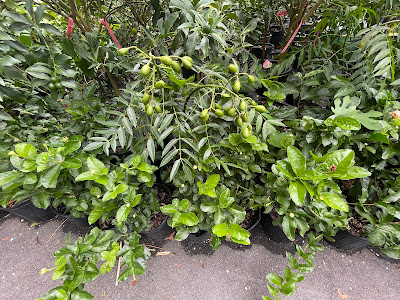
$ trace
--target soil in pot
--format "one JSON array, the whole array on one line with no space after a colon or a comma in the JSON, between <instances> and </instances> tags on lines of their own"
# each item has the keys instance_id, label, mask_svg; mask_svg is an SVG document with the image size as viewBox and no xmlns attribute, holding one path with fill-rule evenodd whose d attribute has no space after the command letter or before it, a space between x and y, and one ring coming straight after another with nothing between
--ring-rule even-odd
<instances>
[{"instance_id":1,"label":"soil in pot","mask_svg":"<svg viewBox=\"0 0 400 300\"><path fill-rule=\"evenodd\" d=\"M55 208L51 205L52 210L57 214L69 220L69 222L73 224L74 225L81 227L91 227L93 226L89 224L87 218L77 218L72 216L68 213L67 212L66 213L67 209L64 203L62 203L56 207Z\"/></svg>"},{"instance_id":2,"label":"soil in pot","mask_svg":"<svg viewBox=\"0 0 400 300\"><path fill-rule=\"evenodd\" d=\"M249 231L256 227L260 221L261 219L261 211L259 210L256 211L252 210L247 210L246 213L245 220L239 225L244 229L245 229Z\"/></svg>"},{"instance_id":3,"label":"soil in pot","mask_svg":"<svg viewBox=\"0 0 400 300\"><path fill-rule=\"evenodd\" d=\"M169 190L166 186L156 184L155 186L157 189L157 198L158 196L160 206L162 206L167 205L172 203L172 196ZM151 228L149 233L153 232L159 228L163 223L166 223L167 217L166 215L161 212L160 212L152 217L151 216L150 222Z\"/></svg>"},{"instance_id":4,"label":"soil in pot","mask_svg":"<svg viewBox=\"0 0 400 300\"><path fill-rule=\"evenodd\" d=\"M334 238L336 240L333 242L328 242L335 247L344 250L359 250L365 247L370 245L369 240L363 237L362 238L362 234L366 232L366 228L359 220L355 219L351 219L348 225L347 230L343 231L339 231Z\"/></svg>"}]
</instances>

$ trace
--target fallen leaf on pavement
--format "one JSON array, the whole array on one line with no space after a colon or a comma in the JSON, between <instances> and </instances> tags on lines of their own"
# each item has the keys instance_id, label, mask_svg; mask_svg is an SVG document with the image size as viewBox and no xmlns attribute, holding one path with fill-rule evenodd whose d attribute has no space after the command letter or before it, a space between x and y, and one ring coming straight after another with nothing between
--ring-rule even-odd
<instances>
[{"instance_id":1,"label":"fallen leaf on pavement","mask_svg":"<svg viewBox=\"0 0 400 300\"><path fill-rule=\"evenodd\" d=\"M169 255L170 253L170 251L164 251L162 252L157 252L156 255L157 256Z\"/></svg>"},{"instance_id":2,"label":"fallen leaf on pavement","mask_svg":"<svg viewBox=\"0 0 400 300\"><path fill-rule=\"evenodd\" d=\"M201 260L200 259L200 264L202 268L206 268L204 266L204 262Z\"/></svg>"},{"instance_id":3,"label":"fallen leaf on pavement","mask_svg":"<svg viewBox=\"0 0 400 300\"><path fill-rule=\"evenodd\" d=\"M181 268L182 267L178 264L176 264L177 268Z\"/></svg>"},{"instance_id":4,"label":"fallen leaf on pavement","mask_svg":"<svg viewBox=\"0 0 400 300\"><path fill-rule=\"evenodd\" d=\"M341 293L341 289L339 287L338 289L338 294L341 299L347 299L350 297L348 295L344 294Z\"/></svg>"},{"instance_id":5,"label":"fallen leaf on pavement","mask_svg":"<svg viewBox=\"0 0 400 300\"><path fill-rule=\"evenodd\" d=\"M133 280L131 283L132 286L135 286L137 282L136 280Z\"/></svg>"},{"instance_id":6,"label":"fallen leaf on pavement","mask_svg":"<svg viewBox=\"0 0 400 300\"><path fill-rule=\"evenodd\" d=\"M6 241L4 240L9 240L9 238L4 238L1 240Z\"/></svg>"},{"instance_id":7,"label":"fallen leaf on pavement","mask_svg":"<svg viewBox=\"0 0 400 300\"><path fill-rule=\"evenodd\" d=\"M169 240L173 241L174 239L175 232L172 232L174 233L170 233L172 234L168 237L163 240Z\"/></svg>"}]
</instances>

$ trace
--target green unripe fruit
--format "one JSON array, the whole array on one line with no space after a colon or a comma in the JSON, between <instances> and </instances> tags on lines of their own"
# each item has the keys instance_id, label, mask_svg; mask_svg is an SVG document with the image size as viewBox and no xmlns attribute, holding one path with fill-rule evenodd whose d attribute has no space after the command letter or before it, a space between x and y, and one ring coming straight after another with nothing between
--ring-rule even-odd
<instances>
[{"instance_id":1,"label":"green unripe fruit","mask_svg":"<svg viewBox=\"0 0 400 300\"><path fill-rule=\"evenodd\" d=\"M259 112L261 113L265 112L266 109L265 106L261 105L258 105L254 108Z\"/></svg>"},{"instance_id":2,"label":"green unripe fruit","mask_svg":"<svg viewBox=\"0 0 400 300\"><path fill-rule=\"evenodd\" d=\"M205 118L208 114L208 109L204 109L201 113L200 116L201 118Z\"/></svg>"},{"instance_id":3,"label":"green unripe fruit","mask_svg":"<svg viewBox=\"0 0 400 300\"><path fill-rule=\"evenodd\" d=\"M161 113L162 112L162 108L158 105L157 104L154 108L157 113Z\"/></svg>"},{"instance_id":4,"label":"green unripe fruit","mask_svg":"<svg viewBox=\"0 0 400 300\"><path fill-rule=\"evenodd\" d=\"M62 89L63 87L63 85L59 82L57 82L54 84L56 89Z\"/></svg>"},{"instance_id":5,"label":"green unripe fruit","mask_svg":"<svg viewBox=\"0 0 400 300\"><path fill-rule=\"evenodd\" d=\"M164 88L166 84L163 80L160 80L155 83L155 88L160 89Z\"/></svg>"},{"instance_id":6,"label":"green unripe fruit","mask_svg":"<svg viewBox=\"0 0 400 300\"><path fill-rule=\"evenodd\" d=\"M222 109L221 104L220 106L217 102L215 105L215 107L218 109Z\"/></svg>"},{"instance_id":7,"label":"green unripe fruit","mask_svg":"<svg viewBox=\"0 0 400 300\"><path fill-rule=\"evenodd\" d=\"M181 67L179 63L175 61L172 62L172 67L175 72L180 73L181 71Z\"/></svg>"},{"instance_id":8,"label":"green unripe fruit","mask_svg":"<svg viewBox=\"0 0 400 300\"><path fill-rule=\"evenodd\" d=\"M227 99L230 98L230 94L226 93L224 93L223 92L222 97Z\"/></svg>"},{"instance_id":9,"label":"green unripe fruit","mask_svg":"<svg viewBox=\"0 0 400 300\"><path fill-rule=\"evenodd\" d=\"M133 28L132 27L131 32L133 35L137 35L138 32L136 28Z\"/></svg>"},{"instance_id":10,"label":"green unripe fruit","mask_svg":"<svg viewBox=\"0 0 400 300\"><path fill-rule=\"evenodd\" d=\"M224 114L223 110L219 109L217 109L216 108L215 113L218 117L222 117Z\"/></svg>"},{"instance_id":11,"label":"green unripe fruit","mask_svg":"<svg viewBox=\"0 0 400 300\"><path fill-rule=\"evenodd\" d=\"M150 68L149 64L144 65L141 69L141 75L144 76L148 76L150 72Z\"/></svg>"},{"instance_id":12,"label":"green unripe fruit","mask_svg":"<svg viewBox=\"0 0 400 300\"><path fill-rule=\"evenodd\" d=\"M243 138L248 138L250 134L250 133L247 127L246 127L242 130L242 134Z\"/></svg>"},{"instance_id":13,"label":"green unripe fruit","mask_svg":"<svg viewBox=\"0 0 400 300\"><path fill-rule=\"evenodd\" d=\"M183 90L182 93L183 98L184 97L188 95L188 90Z\"/></svg>"},{"instance_id":14,"label":"green unripe fruit","mask_svg":"<svg viewBox=\"0 0 400 300\"><path fill-rule=\"evenodd\" d=\"M211 33L212 29L212 28L209 24L205 24L202 28L203 32L207 34Z\"/></svg>"},{"instance_id":15,"label":"green unripe fruit","mask_svg":"<svg viewBox=\"0 0 400 300\"><path fill-rule=\"evenodd\" d=\"M232 117L236 114L236 112L235 108L231 108L230 110L229 108L228 115Z\"/></svg>"},{"instance_id":16,"label":"green unripe fruit","mask_svg":"<svg viewBox=\"0 0 400 300\"><path fill-rule=\"evenodd\" d=\"M192 63L193 63L193 59L189 56L185 56L181 59L184 59Z\"/></svg>"},{"instance_id":17,"label":"green unripe fruit","mask_svg":"<svg viewBox=\"0 0 400 300\"><path fill-rule=\"evenodd\" d=\"M257 102L253 100L252 99L251 104L252 106L256 106L257 104Z\"/></svg>"},{"instance_id":18,"label":"green unripe fruit","mask_svg":"<svg viewBox=\"0 0 400 300\"><path fill-rule=\"evenodd\" d=\"M118 51L120 55L126 55L129 51L131 49L127 48L120 48Z\"/></svg>"},{"instance_id":19,"label":"green unripe fruit","mask_svg":"<svg viewBox=\"0 0 400 300\"><path fill-rule=\"evenodd\" d=\"M255 78L255 77L251 75L249 75L248 78L248 83L252 84L253 82L254 84Z\"/></svg>"},{"instance_id":20,"label":"green unripe fruit","mask_svg":"<svg viewBox=\"0 0 400 300\"><path fill-rule=\"evenodd\" d=\"M230 107L225 107L224 110L224 114L228 114L228 113L230 109Z\"/></svg>"},{"instance_id":21,"label":"green unripe fruit","mask_svg":"<svg viewBox=\"0 0 400 300\"><path fill-rule=\"evenodd\" d=\"M153 114L153 108L150 104L146 109L146 113L148 116L152 116Z\"/></svg>"},{"instance_id":22,"label":"green unripe fruit","mask_svg":"<svg viewBox=\"0 0 400 300\"><path fill-rule=\"evenodd\" d=\"M247 127L251 133L252 127L252 126L249 122L247 125Z\"/></svg>"},{"instance_id":23,"label":"green unripe fruit","mask_svg":"<svg viewBox=\"0 0 400 300\"><path fill-rule=\"evenodd\" d=\"M249 121L248 120L248 115L247 114L243 114L241 117L241 119L245 122Z\"/></svg>"},{"instance_id":24,"label":"green unripe fruit","mask_svg":"<svg viewBox=\"0 0 400 300\"><path fill-rule=\"evenodd\" d=\"M229 72L233 73L237 73L238 71L238 67L234 64L230 64L228 67Z\"/></svg>"},{"instance_id":25,"label":"green unripe fruit","mask_svg":"<svg viewBox=\"0 0 400 300\"><path fill-rule=\"evenodd\" d=\"M50 80L52 83L57 83L59 80L56 76L52 76Z\"/></svg>"},{"instance_id":26,"label":"green unripe fruit","mask_svg":"<svg viewBox=\"0 0 400 300\"><path fill-rule=\"evenodd\" d=\"M192 62L184 58L182 60L183 66L187 69L191 69L192 67Z\"/></svg>"},{"instance_id":27,"label":"green unripe fruit","mask_svg":"<svg viewBox=\"0 0 400 300\"><path fill-rule=\"evenodd\" d=\"M172 61L171 57L167 56L162 56L161 58L160 56L160 61L164 64L168 66L170 66L171 65L173 61Z\"/></svg>"},{"instance_id":28,"label":"green unripe fruit","mask_svg":"<svg viewBox=\"0 0 400 300\"><path fill-rule=\"evenodd\" d=\"M209 115L208 113L205 117L201 118L203 122L205 122L209 119Z\"/></svg>"},{"instance_id":29,"label":"green unripe fruit","mask_svg":"<svg viewBox=\"0 0 400 300\"><path fill-rule=\"evenodd\" d=\"M235 121L235 124L239 127L241 127L243 123L242 119L239 117L237 117Z\"/></svg>"},{"instance_id":30,"label":"green unripe fruit","mask_svg":"<svg viewBox=\"0 0 400 300\"><path fill-rule=\"evenodd\" d=\"M55 84L51 82L48 84L48 88L51 90L54 90L55 88Z\"/></svg>"},{"instance_id":31,"label":"green unripe fruit","mask_svg":"<svg viewBox=\"0 0 400 300\"><path fill-rule=\"evenodd\" d=\"M247 106L247 105L246 101L243 100L243 102L242 100L239 106L240 111L245 111Z\"/></svg>"},{"instance_id":32,"label":"green unripe fruit","mask_svg":"<svg viewBox=\"0 0 400 300\"><path fill-rule=\"evenodd\" d=\"M146 105L149 101L150 99L150 95L146 93L145 93L142 98L142 103Z\"/></svg>"},{"instance_id":33,"label":"green unripe fruit","mask_svg":"<svg viewBox=\"0 0 400 300\"><path fill-rule=\"evenodd\" d=\"M240 91L240 81L238 80L234 83L233 88L234 92L236 92L236 93Z\"/></svg>"}]
</instances>

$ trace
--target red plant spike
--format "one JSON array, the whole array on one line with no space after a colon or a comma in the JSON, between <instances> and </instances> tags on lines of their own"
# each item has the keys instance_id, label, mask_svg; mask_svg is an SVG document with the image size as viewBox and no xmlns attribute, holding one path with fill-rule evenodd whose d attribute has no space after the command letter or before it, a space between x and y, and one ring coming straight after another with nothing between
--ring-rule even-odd
<instances>
[{"instance_id":1,"label":"red plant spike","mask_svg":"<svg viewBox=\"0 0 400 300\"><path fill-rule=\"evenodd\" d=\"M70 16L68 19L68 25L66 33L66 36L70 39L71 39L71 35L73 28L74 22L72 18Z\"/></svg>"},{"instance_id":2,"label":"red plant spike","mask_svg":"<svg viewBox=\"0 0 400 300\"><path fill-rule=\"evenodd\" d=\"M106 20L102 19L100 20L101 24L102 24L106 27L114 42L118 48L119 50L121 47L115 36L112 31Z\"/></svg>"}]
</instances>

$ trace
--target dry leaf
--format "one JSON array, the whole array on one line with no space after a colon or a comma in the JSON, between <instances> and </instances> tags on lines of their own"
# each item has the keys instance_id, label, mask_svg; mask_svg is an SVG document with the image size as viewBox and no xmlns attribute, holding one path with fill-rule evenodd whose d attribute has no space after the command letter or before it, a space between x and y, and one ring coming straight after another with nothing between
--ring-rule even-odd
<instances>
[{"instance_id":1,"label":"dry leaf","mask_svg":"<svg viewBox=\"0 0 400 300\"><path fill-rule=\"evenodd\" d=\"M200 264L203 269L204 267L204 263L201 259L200 261Z\"/></svg>"},{"instance_id":2,"label":"dry leaf","mask_svg":"<svg viewBox=\"0 0 400 300\"><path fill-rule=\"evenodd\" d=\"M105 290L101 296L103 298L105 298Z\"/></svg>"},{"instance_id":3,"label":"dry leaf","mask_svg":"<svg viewBox=\"0 0 400 300\"><path fill-rule=\"evenodd\" d=\"M174 239L175 232L172 232L174 233L170 233L172 234L168 237L163 240L169 240L173 241Z\"/></svg>"},{"instance_id":4,"label":"dry leaf","mask_svg":"<svg viewBox=\"0 0 400 300\"><path fill-rule=\"evenodd\" d=\"M170 253L170 251L164 251L162 252L157 252L156 255L157 256L169 255Z\"/></svg>"},{"instance_id":5,"label":"dry leaf","mask_svg":"<svg viewBox=\"0 0 400 300\"><path fill-rule=\"evenodd\" d=\"M338 294L341 299L347 299L350 297L348 295L344 294L341 293L341 289L339 287L338 289Z\"/></svg>"},{"instance_id":6,"label":"dry leaf","mask_svg":"<svg viewBox=\"0 0 400 300\"><path fill-rule=\"evenodd\" d=\"M131 283L132 286L135 286L137 282L136 280L133 280Z\"/></svg>"},{"instance_id":7,"label":"dry leaf","mask_svg":"<svg viewBox=\"0 0 400 300\"><path fill-rule=\"evenodd\" d=\"M182 267L178 264L176 264L177 268L181 268Z\"/></svg>"},{"instance_id":8,"label":"dry leaf","mask_svg":"<svg viewBox=\"0 0 400 300\"><path fill-rule=\"evenodd\" d=\"M9 240L9 238L3 238L2 241Z\"/></svg>"}]
</instances>

